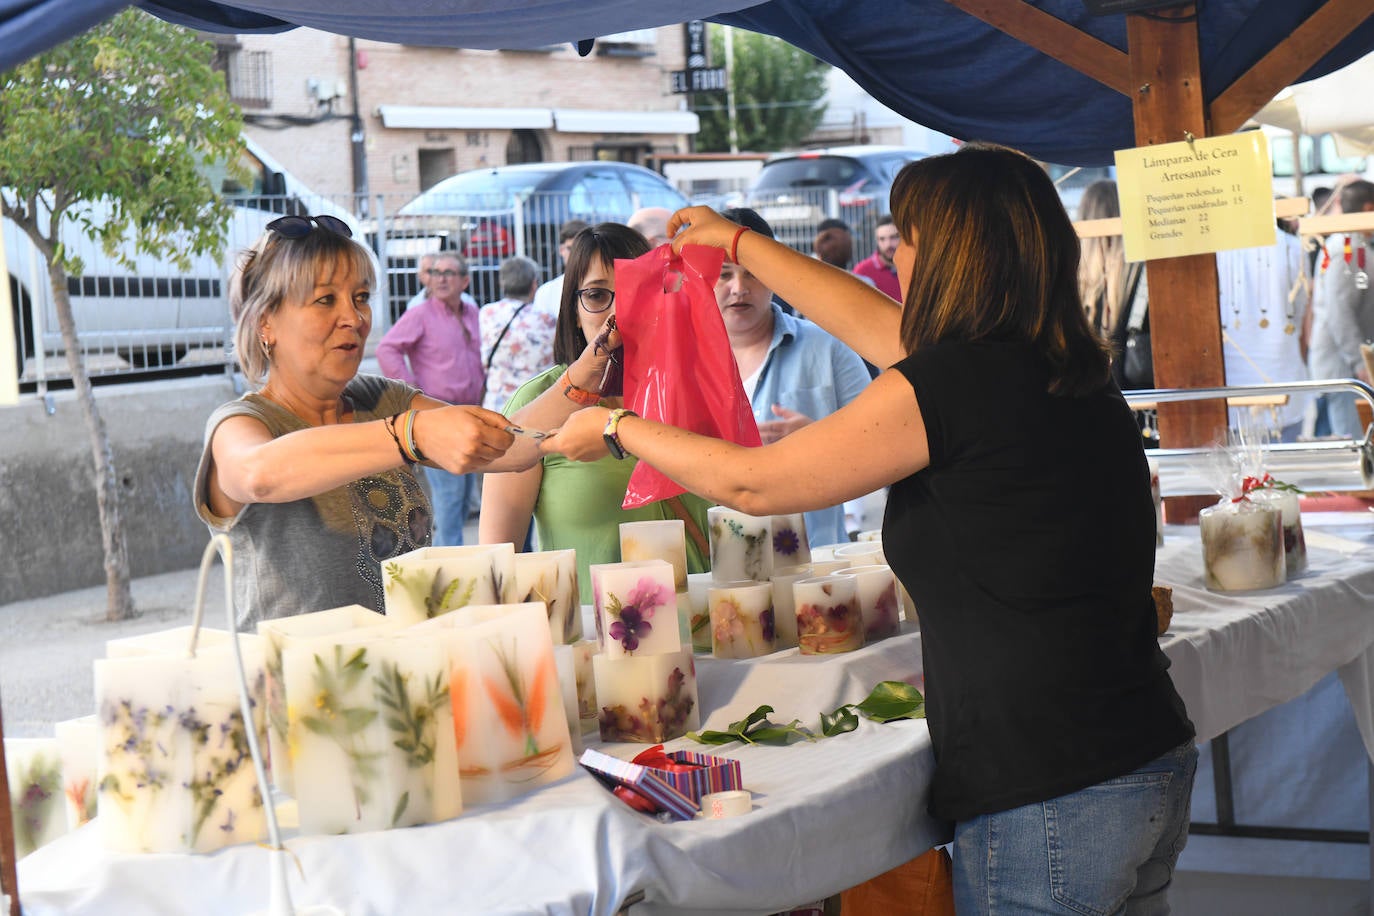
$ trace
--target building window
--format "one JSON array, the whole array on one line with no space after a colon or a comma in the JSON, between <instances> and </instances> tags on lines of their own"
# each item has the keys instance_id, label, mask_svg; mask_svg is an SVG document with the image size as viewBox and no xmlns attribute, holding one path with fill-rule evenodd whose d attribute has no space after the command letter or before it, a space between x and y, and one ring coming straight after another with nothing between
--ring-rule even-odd
<instances>
[{"instance_id":1,"label":"building window","mask_svg":"<svg viewBox=\"0 0 1374 916\"><path fill-rule=\"evenodd\" d=\"M542 145L537 131L526 129L516 129L511 132L506 148L506 164L513 164L539 162L543 160Z\"/></svg>"},{"instance_id":2,"label":"building window","mask_svg":"<svg viewBox=\"0 0 1374 916\"><path fill-rule=\"evenodd\" d=\"M272 59L270 51L246 51L239 48L221 47L220 52L229 93L233 101L242 107L265 109L272 107L273 93Z\"/></svg>"}]
</instances>

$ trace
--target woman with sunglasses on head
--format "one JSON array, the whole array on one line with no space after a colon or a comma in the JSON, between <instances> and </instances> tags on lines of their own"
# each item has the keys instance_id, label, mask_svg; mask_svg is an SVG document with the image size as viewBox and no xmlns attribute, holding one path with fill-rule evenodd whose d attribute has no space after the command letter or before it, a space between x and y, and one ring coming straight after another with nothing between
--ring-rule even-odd
<instances>
[{"instance_id":1,"label":"woman with sunglasses on head","mask_svg":"<svg viewBox=\"0 0 1374 916\"><path fill-rule=\"evenodd\" d=\"M682 518L688 529L687 546L689 571L708 570L708 558L689 532L705 532L707 503L689 494L628 511L621 508L634 462L610 459L589 463L571 462L558 455L546 455L541 463L520 472L485 476L479 532L481 543L523 543L533 516L540 550L576 548L583 603L592 603L588 565L620 561L619 526L620 522ZM615 284L614 261L636 258L649 251L650 245L638 232L620 224L604 223L581 231L573 240L566 264L561 304L554 340L554 367L523 384L505 408L513 423L531 430L553 430L579 409L589 405L622 406L619 355L620 339L614 325Z\"/></svg>"},{"instance_id":2,"label":"woman with sunglasses on head","mask_svg":"<svg viewBox=\"0 0 1374 916\"><path fill-rule=\"evenodd\" d=\"M695 206L674 215L674 244L714 245L876 366L890 366L851 403L769 445L749 449L599 407L571 416L543 448L583 460L602 460L609 450L639 456L685 487L749 514L764 515L825 507L890 484L883 530L883 551L919 609L929 729L936 765L929 796L933 816L954 823L954 893L957 913L1166 913L1174 866L1186 840L1196 754L1194 732L1158 644L1151 590L1155 556L1155 525L1145 455L1132 413L1110 375L1107 348L1086 320L1077 288L1079 242L1052 184L1040 165L1013 150L969 143L958 152L906 164L892 185L892 212L901 238L894 258L905 303L899 304L849 275Z\"/></svg>"},{"instance_id":3,"label":"woman with sunglasses on head","mask_svg":"<svg viewBox=\"0 0 1374 916\"><path fill-rule=\"evenodd\" d=\"M216 409L207 422L206 443L196 476L195 509L212 531L228 533L235 550L236 600L241 624L351 604L383 610L381 563L431 542L432 511L412 468L419 462L457 472L522 467L539 458L530 444L515 447L504 417L476 406L448 406L403 383L357 373L372 322L370 298L375 279L372 259L343 222L333 217L288 216L273 221L253 247L242 253L230 281L230 305L236 323L235 347L244 375L259 389Z\"/></svg>"}]
</instances>

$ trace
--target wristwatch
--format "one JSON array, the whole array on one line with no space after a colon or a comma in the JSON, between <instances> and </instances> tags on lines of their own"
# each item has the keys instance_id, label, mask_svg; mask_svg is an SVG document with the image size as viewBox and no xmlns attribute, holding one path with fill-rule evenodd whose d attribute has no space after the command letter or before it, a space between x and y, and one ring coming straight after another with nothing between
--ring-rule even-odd
<instances>
[{"instance_id":1,"label":"wristwatch","mask_svg":"<svg viewBox=\"0 0 1374 916\"><path fill-rule=\"evenodd\" d=\"M603 438L611 455L617 459L623 459L630 456L629 452L624 448L619 439L618 428L620 421L627 416L638 416L632 410L625 408L618 408L611 411L603 431Z\"/></svg>"}]
</instances>

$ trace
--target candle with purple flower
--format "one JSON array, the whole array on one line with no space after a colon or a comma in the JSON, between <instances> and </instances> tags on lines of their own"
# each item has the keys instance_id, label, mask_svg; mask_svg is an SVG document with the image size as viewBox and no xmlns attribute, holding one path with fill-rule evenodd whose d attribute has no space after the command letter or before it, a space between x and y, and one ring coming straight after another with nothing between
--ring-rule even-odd
<instances>
[{"instance_id":1,"label":"candle with purple flower","mask_svg":"<svg viewBox=\"0 0 1374 916\"><path fill-rule=\"evenodd\" d=\"M811 551L808 543L804 514L800 513L777 515L771 517L773 564L774 569L805 564L811 562Z\"/></svg>"},{"instance_id":2,"label":"candle with purple flower","mask_svg":"<svg viewBox=\"0 0 1374 916\"><path fill-rule=\"evenodd\" d=\"M708 529L712 577L717 583L744 580L767 581L773 571L772 517L756 517L721 506L708 508Z\"/></svg>"},{"instance_id":3,"label":"candle with purple flower","mask_svg":"<svg viewBox=\"0 0 1374 916\"><path fill-rule=\"evenodd\" d=\"M632 742L654 744L680 737L700 727L695 668L691 650L683 650L657 655L612 658L600 653L592 658L599 712L600 737L603 741Z\"/></svg>"},{"instance_id":4,"label":"candle with purple flower","mask_svg":"<svg viewBox=\"0 0 1374 916\"><path fill-rule=\"evenodd\" d=\"M675 652L681 649L673 566L661 559L637 562L593 565L588 569L592 578L595 612L600 620L603 653L613 658Z\"/></svg>"},{"instance_id":5,"label":"candle with purple flower","mask_svg":"<svg viewBox=\"0 0 1374 916\"><path fill-rule=\"evenodd\" d=\"M897 635L900 630L900 618L901 608L896 579L889 566L883 565L867 565L851 567L836 574L854 577L857 583L860 612L863 620L865 644Z\"/></svg>"},{"instance_id":6,"label":"candle with purple flower","mask_svg":"<svg viewBox=\"0 0 1374 916\"><path fill-rule=\"evenodd\" d=\"M864 645L863 621L858 600L858 582L854 576L832 575L799 580L793 583L800 653L804 655L837 653L856 650Z\"/></svg>"},{"instance_id":7,"label":"candle with purple flower","mask_svg":"<svg viewBox=\"0 0 1374 916\"><path fill-rule=\"evenodd\" d=\"M776 634L772 584L743 581L719 584L708 589L712 638L712 654L718 658L752 658L772 653L775 649Z\"/></svg>"}]
</instances>

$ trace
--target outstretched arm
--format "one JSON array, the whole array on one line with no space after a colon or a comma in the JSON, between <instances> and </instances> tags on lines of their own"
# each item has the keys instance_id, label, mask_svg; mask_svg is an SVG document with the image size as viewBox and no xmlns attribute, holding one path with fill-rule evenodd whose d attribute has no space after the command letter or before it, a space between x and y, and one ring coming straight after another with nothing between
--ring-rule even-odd
<instances>
[{"instance_id":1,"label":"outstretched arm","mask_svg":"<svg viewBox=\"0 0 1374 916\"><path fill-rule=\"evenodd\" d=\"M929 465L929 453L924 424L912 387L900 373L888 371L866 388L851 404L764 447L748 448L633 416L624 417L617 428L621 444L629 452L652 465L690 491L753 516L805 511L836 505L902 479ZM609 411L598 407L577 412L541 448L579 460L595 460L608 454L602 435Z\"/></svg>"},{"instance_id":2,"label":"outstretched arm","mask_svg":"<svg viewBox=\"0 0 1374 916\"><path fill-rule=\"evenodd\" d=\"M900 341L901 305L850 273L800 253L759 233L747 231L735 238L740 227L707 207L689 207L675 213L668 226L675 252L684 244L706 245L723 249L729 258L733 247L743 267L796 309L875 365L885 369L906 356Z\"/></svg>"}]
</instances>

